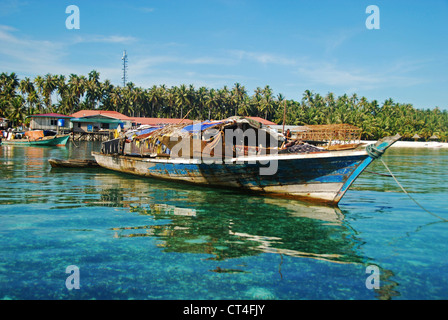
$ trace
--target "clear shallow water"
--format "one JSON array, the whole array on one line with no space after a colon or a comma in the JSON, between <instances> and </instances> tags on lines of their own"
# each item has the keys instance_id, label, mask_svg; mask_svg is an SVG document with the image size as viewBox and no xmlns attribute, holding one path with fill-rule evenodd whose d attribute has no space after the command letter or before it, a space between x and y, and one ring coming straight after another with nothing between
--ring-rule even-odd
<instances>
[{"instance_id":1,"label":"clear shallow water","mask_svg":"<svg viewBox=\"0 0 448 320\"><path fill-rule=\"evenodd\" d=\"M295 201L244 195L231 191L195 187L125 175L101 169L51 169L48 158L90 158L90 151L99 147L99 143L85 142L76 147L72 143L62 148L0 146L0 299L323 299L448 299L448 293L448 223L442 222L421 209L402 192L392 178L364 172L344 197L338 208L316 207ZM390 149L383 158L402 184L424 207L440 216L448 218L448 151L427 149ZM80 289L67 290L65 283L67 277L66 268L72 264L80 268ZM368 265L378 266L380 271L380 289L370 289L366 287ZM367 170L382 173L388 173L378 160Z\"/></svg>"}]
</instances>

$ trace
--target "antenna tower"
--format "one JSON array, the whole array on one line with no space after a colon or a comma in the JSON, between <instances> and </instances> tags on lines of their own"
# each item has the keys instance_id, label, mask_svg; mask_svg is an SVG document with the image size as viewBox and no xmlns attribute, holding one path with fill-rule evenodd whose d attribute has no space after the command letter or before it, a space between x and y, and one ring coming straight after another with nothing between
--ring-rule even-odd
<instances>
[{"instance_id":1,"label":"antenna tower","mask_svg":"<svg viewBox=\"0 0 448 320\"><path fill-rule=\"evenodd\" d=\"M127 86L126 85L127 73L127 64L128 62L126 50L124 50L122 59L123 61L123 74L122 78L123 82L123 87Z\"/></svg>"}]
</instances>

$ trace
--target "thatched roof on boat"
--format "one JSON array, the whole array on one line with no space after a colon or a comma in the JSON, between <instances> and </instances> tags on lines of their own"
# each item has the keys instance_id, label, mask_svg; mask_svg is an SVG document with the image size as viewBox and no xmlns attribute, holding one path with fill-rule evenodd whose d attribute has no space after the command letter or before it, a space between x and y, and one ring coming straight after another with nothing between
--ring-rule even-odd
<instances>
[{"instance_id":1,"label":"thatched roof on boat","mask_svg":"<svg viewBox=\"0 0 448 320\"><path fill-rule=\"evenodd\" d=\"M156 149L162 152L164 148L158 149L161 145L171 150L180 142L190 140L191 144L193 139L200 139L201 150L213 148L220 142L225 143L224 132L227 129L240 129L244 131L249 128L257 130L262 130L274 137L278 139L278 134L276 130L263 126L263 124L253 119L242 117L231 117L223 120L209 121L200 121L193 123L185 123L173 124L162 126L142 126L136 129L128 131L124 134L128 142L132 142L140 149L140 153L154 153Z\"/></svg>"}]
</instances>

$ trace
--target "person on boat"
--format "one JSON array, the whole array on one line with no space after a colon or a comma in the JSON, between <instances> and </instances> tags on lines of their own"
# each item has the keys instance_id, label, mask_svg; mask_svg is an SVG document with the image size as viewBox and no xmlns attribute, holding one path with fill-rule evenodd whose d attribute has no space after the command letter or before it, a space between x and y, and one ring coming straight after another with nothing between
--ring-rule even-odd
<instances>
[{"instance_id":1,"label":"person on boat","mask_svg":"<svg viewBox=\"0 0 448 320\"><path fill-rule=\"evenodd\" d=\"M290 129L287 129L285 135L286 139L291 139L291 133Z\"/></svg>"}]
</instances>

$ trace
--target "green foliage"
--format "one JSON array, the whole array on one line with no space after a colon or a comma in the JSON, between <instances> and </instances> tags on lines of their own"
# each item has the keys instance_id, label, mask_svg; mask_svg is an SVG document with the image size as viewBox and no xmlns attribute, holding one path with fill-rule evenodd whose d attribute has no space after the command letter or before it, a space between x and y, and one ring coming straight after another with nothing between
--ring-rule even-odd
<instances>
[{"instance_id":1,"label":"green foliage","mask_svg":"<svg viewBox=\"0 0 448 320\"><path fill-rule=\"evenodd\" d=\"M0 116L10 119L15 125L26 124L26 116L37 113L54 112L65 114L70 114L83 109L97 109L118 111L128 116L182 118L187 115L189 119L223 119L234 115L255 116L270 120L281 125L285 116L286 125L303 125L347 123L362 128L362 139L376 140L384 136L400 133L404 140L411 140L416 133L424 140L428 140L431 136L436 135L443 141L448 141L448 112L437 108L424 110L416 109L410 104L401 104L388 99L380 105L376 100L369 101L364 97L359 97L355 94L336 97L331 92L324 96L306 89L300 101L286 100L282 94L275 96L270 86L258 87L251 96L239 82L230 89L225 86L219 89L201 87L197 89L192 85L183 85L168 88L164 85L141 88L130 82L124 87L112 85L108 79L101 83L99 73L93 69L87 76L72 74L68 77L48 74L44 76L38 76L33 80L26 78L20 81L15 73L8 74L4 73L0 74Z\"/></svg>"}]
</instances>

